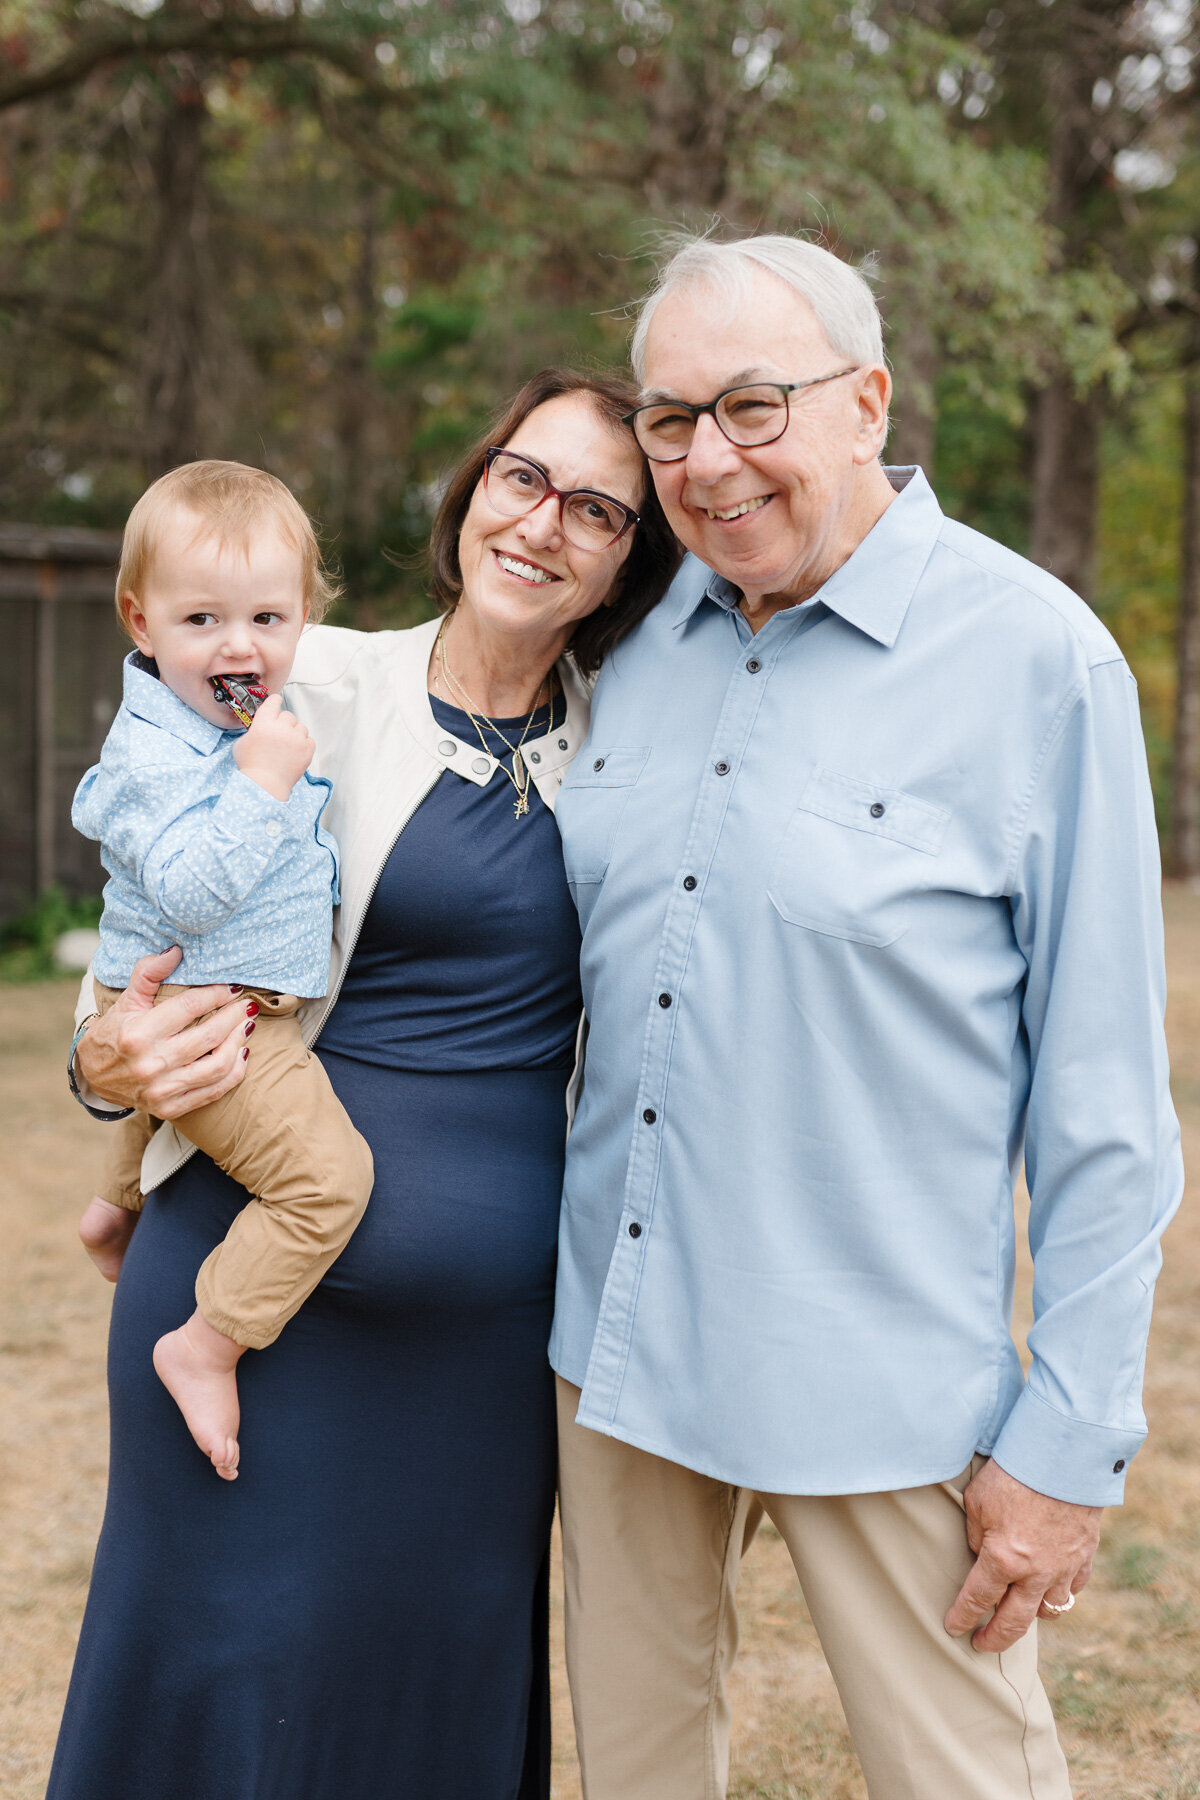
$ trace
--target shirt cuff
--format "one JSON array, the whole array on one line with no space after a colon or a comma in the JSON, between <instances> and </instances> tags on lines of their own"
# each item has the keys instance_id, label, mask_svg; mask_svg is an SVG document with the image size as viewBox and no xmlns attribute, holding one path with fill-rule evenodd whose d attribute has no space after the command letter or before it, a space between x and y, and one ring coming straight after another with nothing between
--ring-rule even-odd
<instances>
[{"instance_id":1,"label":"shirt cuff","mask_svg":"<svg viewBox=\"0 0 1200 1800\"><path fill-rule=\"evenodd\" d=\"M211 814L211 822L222 829L229 837L240 841L268 857L294 829L299 809L290 805L291 799L280 801L255 781L235 768Z\"/></svg>"},{"instance_id":2,"label":"shirt cuff","mask_svg":"<svg viewBox=\"0 0 1200 1800\"><path fill-rule=\"evenodd\" d=\"M1122 1504L1127 1470L1146 1433L1088 1423L1061 1414L1026 1386L1002 1427L990 1455L1012 1477L1045 1496L1081 1505L1105 1506Z\"/></svg>"}]
</instances>

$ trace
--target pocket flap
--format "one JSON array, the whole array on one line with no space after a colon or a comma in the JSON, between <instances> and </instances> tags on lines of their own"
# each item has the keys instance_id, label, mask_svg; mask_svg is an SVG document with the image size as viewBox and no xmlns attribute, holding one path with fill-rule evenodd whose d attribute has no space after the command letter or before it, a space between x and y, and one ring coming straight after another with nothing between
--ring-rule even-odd
<instances>
[{"instance_id":1,"label":"pocket flap","mask_svg":"<svg viewBox=\"0 0 1200 1800\"><path fill-rule=\"evenodd\" d=\"M622 747L605 750L602 746L588 745L572 765L568 778L570 788L618 788L631 785L636 781L649 756L649 747Z\"/></svg>"},{"instance_id":2,"label":"pocket flap","mask_svg":"<svg viewBox=\"0 0 1200 1800\"><path fill-rule=\"evenodd\" d=\"M881 786L817 767L798 802L802 809L837 823L874 835L892 839L929 854L939 853L951 814L947 809L936 807L900 790Z\"/></svg>"}]
</instances>

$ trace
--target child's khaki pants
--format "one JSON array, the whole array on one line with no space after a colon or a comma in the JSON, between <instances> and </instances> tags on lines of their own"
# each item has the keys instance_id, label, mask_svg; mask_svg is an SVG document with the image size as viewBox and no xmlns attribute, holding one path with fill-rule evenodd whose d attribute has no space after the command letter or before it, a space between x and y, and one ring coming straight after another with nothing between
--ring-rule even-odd
<instances>
[{"instance_id":1,"label":"child's khaki pants","mask_svg":"<svg viewBox=\"0 0 1200 1800\"><path fill-rule=\"evenodd\" d=\"M246 997L258 1002L257 1029L243 1082L229 1094L174 1121L177 1129L254 1197L202 1265L196 1281L196 1303L205 1320L238 1343L256 1349L270 1344L306 1299L346 1245L365 1208L373 1183L372 1153L344 1112L318 1059L305 1048L296 1015L301 1002L295 997L246 987ZM158 1122L139 1112L112 1128L113 1142L99 1196L130 1210L141 1209L140 1167L143 1151ZM96 1008L103 1015L121 994L95 982ZM186 990L170 983L159 989L158 1000Z\"/></svg>"}]
</instances>

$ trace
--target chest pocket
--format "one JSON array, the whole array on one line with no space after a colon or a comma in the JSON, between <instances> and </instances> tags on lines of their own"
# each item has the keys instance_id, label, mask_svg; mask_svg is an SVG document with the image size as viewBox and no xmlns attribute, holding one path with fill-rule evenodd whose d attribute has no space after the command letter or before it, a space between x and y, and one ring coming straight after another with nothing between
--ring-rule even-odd
<instances>
[{"instance_id":1,"label":"chest pocket","mask_svg":"<svg viewBox=\"0 0 1200 1800\"><path fill-rule=\"evenodd\" d=\"M562 835L565 867L570 884L601 882L604 878L620 822L630 795L649 756L649 747L606 748L590 743L576 761L556 803L556 818Z\"/></svg>"},{"instance_id":2,"label":"chest pocket","mask_svg":"<svg viewBox=\"0 0 1200 1800\"><path fill-rule=\"evenodd\" d=\"M932 884L935 864L951 814L903 792L818 768L810 779L786 827L770 871L767 891L774 908L790 923L845 940L882 948L895 942L908 927L910 900Z\"/></svg>"}]
</instances>

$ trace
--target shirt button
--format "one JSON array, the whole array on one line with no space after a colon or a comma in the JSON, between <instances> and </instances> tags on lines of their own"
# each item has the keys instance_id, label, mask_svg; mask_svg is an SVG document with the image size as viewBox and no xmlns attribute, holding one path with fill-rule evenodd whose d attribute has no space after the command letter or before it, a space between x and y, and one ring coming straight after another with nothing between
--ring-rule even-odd
<instances>
[{"instance_id":1,"label":"shirt button","mask_svg":"<svg viewBox=\"0 0 1200 1800\"><path fill-rule=\"evenodd\" d=\"M603 770L605 759L602 757L594 761L593 766L594 773Z\"/></svg>"},{"instance_id":2,"label":"shirt button","mask_svg":"<svg viewBox=\"0 0 1200 1800\"><path fill-rule=\"evenodd\" d=\"M1113 1474L1119 1474L1125 1468L1126 1464L1124 1459L1118 1459L1113 1466Z\"/></svg>"},{"instance_id":3,"label":"shirt button","mask_svg":"<svg viewBox=\"0 0 1200 1800\"><path fill-rule=\"evenodd\" d=\"M669 1008L672 1003L672 997L668 992L659 993L658 1000L658 1004L663 1008Z\"/></svg>"},{"instance_id":4,"label":"shirt button","mask_svg":"<svg viewBox=\"0 0 1200 1800\"><path fill-rule=\"evenodd\" d=\"M490 761L482 757L476 757L472 763L472 769L474 773L481 775L489 773L491 766Z\"/></svg>"},{"instance_id":5,"label":"shirt button","mask_svg":"<svg viewBox=\"0 0 1200 1800\"><path fill-rule=\"evenodd\" d=\"M753 657L747 661L746 666L747 671L753 674L758 673L762 667L761 662L758 658Z\"/></svg>"},{"instance_id":6,"label":"shirt button","mask_svg":"<svg viewBox=\"0 0 1200 1800\"><path fill-rule=\"evenodd\" d=\"M568 749L568 740L561 738L557 742L557 746L560 750L564 751Z\"/></svg>"},{"instance_id":7,"label":"shirt button","mask_svg":"<svg viewBox=\"0 0 1200 1800\"><path fill-rule=\"evenodd\" d=\"M540 764L540 753L536 751L531 751L529 754L529 760L535 764Z\"/></svg>"},{"instance_id":8,"label":"shirt button","mask_svg":"<svg viewBox=\"0 0 1200 1800\"><path fill-rule=\"evenodd\" d=\"M875 802L870 806L870 813L872 817L877 819L883 817L886 809L883 803Z\"/></svg>"},{"instance_id":9,"label":"shirt button","mask_svg":"<svg viewBox=\"0 0 1200 1800\"><path fill-rule=\"evenodd\" d=\"M455 754L457 746L452 740L444 740L438 746L440 754L444 756L451 756Z\"/></svg>"},{"instance_id":10,"label":"shirt button","mask_svg":"<svg viewBox=\"0 0 1200 1800\"><path fill-rule=\"evenodd\" d=\"M266 822L265 829L266 833L269 837L276 838L280 836L282 831L282 824L276 819L271 819Z\"/></svg>"},{"instance_id":11,"label":"shirt button","mask_svg":"<svg viewBox=\"0 0 1200 1800\"><path fill-rule=\"evenodd\" d=\"M642 1226L635 1221L630 1223L628 1230L630 1237L635 1239L640 1237L642 1230Z\"/></svg>"},{"instance_id":12,"label":"shirt button","mask_svg":"<svg viewBox=\"0 0 1200 1800\"><path fill-rule=\"evenodd\" d=\"M715 771L718 775L722 776L728 773L730 765L725 761L721 760L715 764Z\"/></svg>"},{"instance_id":13,"label":"shirt button","mask_svg":"<svg viewBox=\"0 0 1200 1800\"><path fill-rule=\"evenodd\" d=\"M685 890L690 892L696 889L697 883L696 877L689 875L683 879L683 886Z\"/></svg>"},{"instance_id":14,"label":"shirt button","mask_svg":"<svg viewBox=\"0 0 1200 1800\"><path fill-rule=\"evenodd\" d=\"M646 1108L643 1112L643 1118L646 1123L651 1125L656 1122L657 1114L653 1108Z\"/></svg>"}]
</instances>

